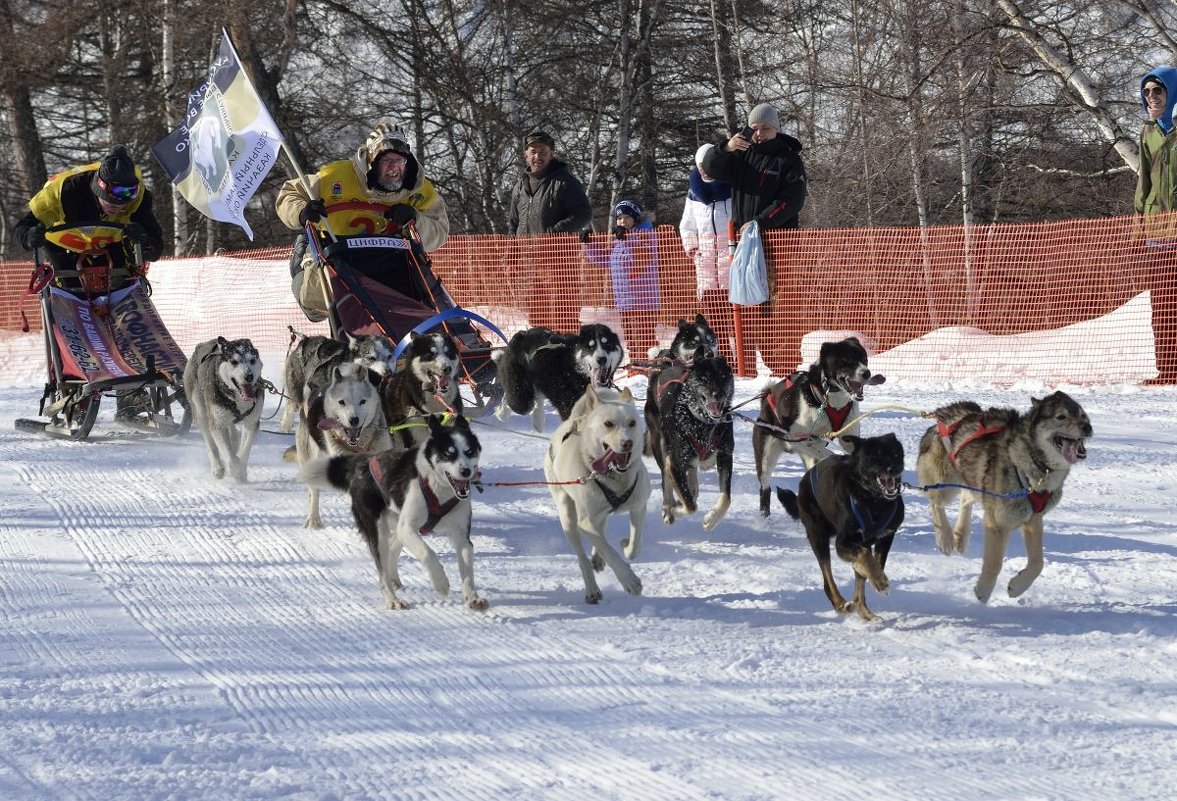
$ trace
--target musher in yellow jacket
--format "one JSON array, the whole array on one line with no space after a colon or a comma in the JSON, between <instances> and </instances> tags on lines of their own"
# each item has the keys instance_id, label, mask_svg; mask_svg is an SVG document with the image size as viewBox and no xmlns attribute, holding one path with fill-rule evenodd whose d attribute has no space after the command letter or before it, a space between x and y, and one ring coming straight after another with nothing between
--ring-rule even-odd
<instances>
[{"instance_id":1,"label":"musher in yellow jacket","mask_svg":"<svg viewBox=\"0 0 1177 801\"><path fill-rule=\"evenodd\" d=\"M317 224L326 219L333 233L342 237L399 233L402 227L414 222L424 250L431 253L448 240L450 226L445 202L423 173L402 129L381 122L369 134L366 141L351 158L328 163L309 178L310 194L300 179L291 179L282 186L277 197L276 210L281 222L298 231L308 223ZM358 251L350 254L351 267L383 283L396 285L396 276L387 274L399 266L388 262L387 253ZM291 263L292 292L300 298L304 274L303 257L308 243L301 235L296 241ZM323 318L304 307L311 320Z\"/></svg>"}]
</instances>

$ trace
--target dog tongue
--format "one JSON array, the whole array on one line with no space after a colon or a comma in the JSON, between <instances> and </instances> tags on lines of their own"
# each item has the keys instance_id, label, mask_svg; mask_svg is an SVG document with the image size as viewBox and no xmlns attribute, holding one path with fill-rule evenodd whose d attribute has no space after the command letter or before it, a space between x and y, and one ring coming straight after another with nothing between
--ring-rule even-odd
<instances>
[{"instance_id":1,"label":"dog tongue","mask_svg":"<svg viewBox=\"0 0 1177 801\"><path fill-rule=\"evenodd\" d=\"M256 399L258 394L258 388L257 384L245 384L236 386L241 399L251 401Z\"/></svg>"},{"instance_id":2,"label":"dog tongue","mask_svg":"<svg viewBox=\"0 0 1177 801\"><path fill-rule=\"evenodd\" d=\"M1086 451L1082 440L1078 439L1061 439L1060 451L1065 461L1069 464L1075 464L1080 460L1086 458Z\"/></svg>"},{"instance_id":3,"label":"dog tongue","mask_svg":"<svg viewBox=\"0 0 1177 801\"><path fill-rule=\"evenodd\" d=\"M871 385L879 385L883 384L886 380L884 376L880 374L873 374L866 382L866 384Z\"/></svg>"},{"instance_id":4,"label":"dog tongue","mask_svg":"<svg viewBox=\"0 0 1177 801\"><path fill-rule=\"evenodd\" d=\"M591 463L592 470L596 473L604 473L611 469L625 469L628 465L630 453L618 453L609 448L604 453Z\"/></svg>"},{"instance_id":5,"label":"dog tongue","mask_svg":"<svg viewBox=\"0 0 1177 801\"><path fill-rule=\"evenodd\" d=\"M438 390L442 392L446 392L450 384L450 379L448 375L442 374L437 376L436 383Z\"/></svg>"}]
</instances>

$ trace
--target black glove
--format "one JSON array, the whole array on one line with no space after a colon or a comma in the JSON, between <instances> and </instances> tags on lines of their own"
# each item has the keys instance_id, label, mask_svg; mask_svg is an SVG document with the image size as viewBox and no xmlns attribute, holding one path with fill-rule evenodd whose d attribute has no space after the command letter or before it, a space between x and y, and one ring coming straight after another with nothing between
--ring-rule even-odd
<instances>
[{"instance_id":1,"label":"black glove","mask_svg":"<svg viewBox=\"0 0 1177 801\"><path fill-rule=\"evenodd\" d=\"M621 226L615 226L612 231L615 238L621 240L625 239L627 229Z\"/></svg>"},{"instance_id":2,"label":"black glove","mask_svg":"<svg viewBox=\"0 0 1177 801\"><path fill-rule=\"evenodd\" d=\"M308 223L317 223L328 214L325 204L321 199L315 199L308 202L299 213L299 222L304 226Z\"/></svg>"},{"instance_id":3,"label":"black glove","mask_svg":"<svg viewBox=\"0 0 1177 801\"><path fill-rule=\"evenodd\" d=\"M400 228L417 219L417 212L415 208L409 205L401 203L397 203L389 207L383 214L384 218Z\"/></svg>"},{"instance_id":4,"label":"black glove","mask_svg":"<svg viewBox=\"0 0 1177 801\"><path fill-rule=\"evenodd\" d=\"M579 240L583 244L588 243L590 239L592 233L591 229L585 229L580 232L578 236Z\"/></svg>"},{"instance_id":5,"label":"black glove","mask_svg":"<svg viewBox=\"0 0 1177 801\"><path fill-rule=\"evenodd\" d=\"M143 225L132 221L125 226L124 233L124 238L136 241L140 244L146 244L149 235Z\"/></svg>"},{"instance_id":6,"label":"black glove","mask_svg":"<svg viewBox=\"0 0 1177 801\"><path fill-rule=\"evenodd\" d=\"M45 242L45 235L46 229L43 224L38 223L27 229L24 233L22 244L26 250L33 250Z\"/></svg>"}]
</instances>

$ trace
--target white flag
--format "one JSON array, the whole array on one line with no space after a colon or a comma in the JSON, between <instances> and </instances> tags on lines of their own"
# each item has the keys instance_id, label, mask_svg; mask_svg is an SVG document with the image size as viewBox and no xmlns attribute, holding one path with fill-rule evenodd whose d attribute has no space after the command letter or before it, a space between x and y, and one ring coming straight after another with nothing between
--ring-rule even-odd
<instances>
[{"instance_id":1,"label":"white flag","mask_svg":"<svg viewBox=\"0 0 1177 801\"><path fill-rule=\"evenodd\" d=\"M212 219L240 225L252 241L253 234L244 216L245 206L275 163L283 139L278 129L245 73L227 32L223 30L222 45L203 82L188 94L187 112L183 124L152 146L152 152L177 188L191 205Z\"/></svg>"}]
</instances>

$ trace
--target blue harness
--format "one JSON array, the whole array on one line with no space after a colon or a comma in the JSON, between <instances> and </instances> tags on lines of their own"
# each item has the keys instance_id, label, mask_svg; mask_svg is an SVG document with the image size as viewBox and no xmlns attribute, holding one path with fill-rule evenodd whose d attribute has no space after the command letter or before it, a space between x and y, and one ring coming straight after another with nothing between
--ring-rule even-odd
<instances>
[{"instance_id":1,"label":"blue harness","mask_svg":"<svg viewBox=\"0 0 1177 801\"><path fill-rule=\"evenodd\" d=\"M899 505L892 500L887 518L877 523L871 517L869 510L861 509L851 493L849 499L850 509L863 536L863 544L869 544L874 542L888 529L896 514ZM812 492L817 495L817 465L808 472Z\"/></svg>"}]
</instances>

